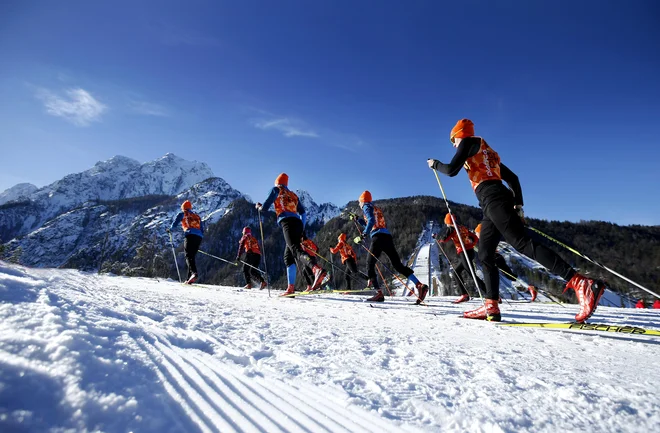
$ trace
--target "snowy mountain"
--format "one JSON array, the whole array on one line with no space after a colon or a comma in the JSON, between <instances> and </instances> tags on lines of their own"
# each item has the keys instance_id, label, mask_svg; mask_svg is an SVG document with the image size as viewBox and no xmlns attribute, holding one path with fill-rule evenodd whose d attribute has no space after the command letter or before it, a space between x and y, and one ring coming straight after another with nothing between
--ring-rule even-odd
<instances>
[{"instance_id":1,"label":"snowy mountain","mask_svg":"<svg viewBox=\"0 0 660 433\"><path fill-rule=\"evenodd\" d=\"M660 375L656 374L660 350L659 337L626 332L564 331L522 327L458 318L464 310L478 307L479 301L455 305L450 297L429 297L425 306L415 306L410 298L390 298L372 308L359 296L328 294L282 299L269 298L266 290L245 291L225 286L182 286L178 282L148 278L128 278L57 269L32 269L0 262L0 432L86 431L164 433L215 432L267 432L271 433L504 432L660 432ZM523 322L568 323L579 309L574 305L513 302L501 304L503 317L511 324ZM600 306L592 320L603 323L660 330L658 310L629 310Z\"/></svg>"},{"instance_id":2,"label":"snowy mountain","mask_svg":"<svg viewBox=\"0 0 660 433\"><path fill-rule=\"evenodd\" d=\"M121 156L115 156L109 160L97 163L93 168L80 173L68 175L48 186L37 190L25 197L28 201L0 209L0 236L5 242L15 237L27 234L38 229L49 220L63 213L68 212L90 201L111 201L151 195L175 195L206 179L213 177L213 173L205 163L190 162L169 153L162 158L142 164L132 159Z\"/></svg>"},{"instance_id":3,"label":"snowy mountain","mask_svg":"<svg viewBox=\"0 0 660 433\"><path fill-rule=\"evenodd\" d=\"M23 201L29 199L27 198L39 189L36 186L29 183L20 183L6 190L0 194L0 205L10 202L15 201Z\"/></svg>"},{"instance_id":4,"label":"snowy mountain","mask_svg":"<svg viewBox=\"0 0 660 433\"><path fill-rule=\"evenodd\" d=\"M318 222L324 224L341 213L340 208L331 203L317 204L306 190L296 190L295 192L298 196L307 213L307 222L312 223Z\"/></svg>"},{"instance_id":5,"label":"snowy mountain","mask_svg":"<svg viewBox=\"0 0 660 433\"><path fill-rule=\"evenodd\" d=\"M137 248L146 242L152 242L165 246L168 240L165 230L170 227L171 222L180 210L179 206L187 198L194 203L194 210L199 213L207 223L214 223L225 214L230 203L242 197L241 193L229 186L222 178L210 178L195 185L174 197L158 195L102 203L88 202L74 209L59 215L26 236L9 243L10 248L14 249L20 246L23 252L21 262L27 265L45 267L76 267L82 269L92 269L99 265L99 259L102 255L109 256L131 257Z\"/></svg>"}]
</instances>

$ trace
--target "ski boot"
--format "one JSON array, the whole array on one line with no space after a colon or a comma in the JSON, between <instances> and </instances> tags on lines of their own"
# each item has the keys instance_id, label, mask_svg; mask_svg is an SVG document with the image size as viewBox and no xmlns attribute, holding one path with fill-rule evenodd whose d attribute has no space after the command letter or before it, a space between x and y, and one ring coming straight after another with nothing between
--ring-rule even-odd
<instances>
[{"instance_id":1,"label":"ski boot","mask_svg":"<svg viewBox=\"0 0 660 433\"><path fill-rule=\"evenodd\" d=\"M425 284L421 284L423 283L419 282L415 285L418 290L418 294L419 294L418 298L415 303L416 305L420 305L423 301L428 293L429 289L429 287Z\"/></svg>"},{"instance_id":2,"label":"ski boot","mask_svg":"<svg viewBox=\"0 0 660 433\"><path fill-rule=\"evenodd\" d=\"M538 292L537 291L534 286L529 286L528 289L531 295L531 299L530 302L534 302L536 300Z\"/></svg>"},{"instance_id":3,"label":"ski boot","mask_svg":"<svg viewBox=\"0 0 660 433\"><path fill-rule=\"evenodd\" d=\"M474 310L465 311L463 315L464 318L493 321L500 322L501 318L498 302L497 300L486 299L484 305Z\"/></svg>"},{"instance_id":4,"label":"ski boot","mask_svg":"<svg viewBox=\"0 0 660 433\"><path fill-rule=\"evenodd\" d=\"M282 294L279 296L284 296L291 295L295 293L295 287L293 284L289 284L286 291ZM293 297L292 295L291 297Z\"/></svg>"},{"instance_id":5,"label":"ski boot","mask_svg":"<svg viewBox=\"0 0 660 433\"><path fill-rule=\"evenodd\" d=\"M185 283L188 284L192 284L196 282L198 277L196 273L193 273L190 277Z\"/></svg>"},{"instance_id":6,"label":"ski boot","mask_svg":"<svg viewBox=\"0 0 660 433\"><path fill-rule=\"evenodd\" d=\"M266 281L262 281L260 284L259 290L262 290L267 287L267 283Z\"/></svg>"},{"instance_id":7,"label":"ski boot","mask_svg":"<svg viewBox=\"0 0 660 433\"><path fill-rule=\"evenodd\" d=\"M576 273L566 285L564 290L564 294L569 289L574 289L577 297L580 309L575 318L576 323L583 323L592 316L596 309L600 299L604 293L605 289L605 285L602 281L591 279Z\"/></svg>"},{"instance_id":8,"label":"ski boot","mask_svg":"<svg viewBox=\"0 0 660 433\"><path fill-rule=\"evenodd\" d=\"M382 290L379 289L375 295L370 298L367 299L368 302L384 302L385 300Z\"/></svg>"},{"instance_id":9,"label":"ski boot","mask_svg":"<svg viewBox=\"0 0 660 433\"><path fill-rule=\"evenodd\" d=\"M312 269L313 274L315 279L312 285L312 290L315 290L319 288L327 274L327 273L324 269L317 265L314 265Z\"/></svg>"},{"instance_id":10,"label":"ski boot","mask_svg":"<svg viewBox=\"0 0 660 433\"><path fill-rule=\"evenodd\" d=\"M451 303L458 304L464 302L466 302L470 300L470 296L467 294L463 294L458 298Z\"/></svg>"},{"instance_id":11,"label":"ski boot","mask_svg":"<svg viewBox=\"0 0 660 433\"><path fill-rule=\"evenodd\" d=\"M248 290L252 289L251 283L246 284L243 288L243 289Z\"/></svg>"}]
</instances>

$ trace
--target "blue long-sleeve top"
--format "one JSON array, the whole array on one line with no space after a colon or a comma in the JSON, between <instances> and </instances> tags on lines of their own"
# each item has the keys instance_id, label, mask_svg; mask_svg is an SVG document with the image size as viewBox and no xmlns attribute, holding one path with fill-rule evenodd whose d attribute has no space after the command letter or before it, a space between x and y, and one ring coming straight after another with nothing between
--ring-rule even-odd
<instances>
[{"instance_id":1,"label":"blue long-sleeve top","mask_svg":"<svg viewBox=\"0 0 660 433\"><path fill-rule=\"evenodd\" d=\"M370 203L364 203L362 209L366 220L359 218L357 220L360 225L365 227L361 237L365 237L369 234L372 238L375 234L382 233L391 234L386 228L382 228L372 231L373 227L376 222L373 205Z\"/></svg>"},{"instance_id":2,"label":"blue long-sleeve top","mask_svg":"<svg viewBox=\"0 0 660 433\"><path fill-rule=\"evenodd\" d=\"M293 217L301 219L304 228L306 224L306 211L304 207L299 200L297 206L297 212L283 212L279 215L277 220L278 224L284 219L288 217ZM268 210L275 200L279 194L279 187L273 187L270 191L268 196L265 202L263 203L262 208L264 211ZM287 186L282 188L288 190Z\"/></svg>"},{"instance_id":3,"label":"blue long-sleeve top","mask_svg":"<svg viewBox=\"0 0 660 433\"><path fill-rule=\"evenodd\" d=\"M184 235L192 234L203 238L203 234L205 226L204 222L200 217L200 229L190 228L184 231ZM179 212L173 221L170 228L171 231L175 229L181 222L185 213L183 212ZM196 215L196 212L188 211Z\"/></svg>"}]
</instances>

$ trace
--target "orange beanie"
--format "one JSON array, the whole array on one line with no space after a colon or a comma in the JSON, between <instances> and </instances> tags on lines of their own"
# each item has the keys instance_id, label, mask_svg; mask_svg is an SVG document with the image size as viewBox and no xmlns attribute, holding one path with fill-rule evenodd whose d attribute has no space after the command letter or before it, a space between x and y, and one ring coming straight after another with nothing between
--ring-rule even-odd
<instances>
[{"instance_id":1,"label":"orange beanie","mask_svg":"<svg viewBox=\"0 0 660 433\"><path fill-rule=\"evenodd\" d=\"M346 240L346 235L345 233L341 233L338 237L338 241L341 242L345 242Z\"/></svg>"},{"instance_id":2,"label":"orange beanie","mask_svg":"<svg viewBox=\"0 0 660 433\"><path fill-rule=\"evenodd\" d=\"M481 231L481 223L480 223L476 226L475 230L474 230L477 235L479 235Z\"/></svg>"},{"instance_id":3,"label":"orange beanie","mask_svg":"<svg viewBox=\"0 0 660 433\"><path fill-rule=\"evenodd\" d=\"M181 209L184 210L188 210L192 209L192 203L188 200L185 200L181 206Z\"/></svg>"},{"instance_id":4,"label":"orange beanie","mask_svg":"<svg viewBox=\"0 0 660 433\"><path fill-rule=\"evenodd\" d=\"M287 174L285 173L280 173L282 174L278 175L274 183L276 187L278 185L288 186L288 181L289 179Z\"/></svg>"},{"instance_id":5,"label":"orange beanie","mask_svg":"<svg viewBox=\"0 0 660 433\"><path fill-rule=\"evenodd\" d=\"M452 225L451 213L447 213L445 217L444 221L446 225Z\"/></svg>"},{"instance_id":6,"label":"orange beanie","mask_svg":"<svg viewBox=\"0 0 660 433\"><path fill-rule=\"evenodd\" d=\"M474 136L474 125L472 121L468 119L460 119L456 124L451 131L450 140L453 144L455 138L464 138Z\"/></svg>"},{"instance_id":7,"label":"orange beanie","mask_svg":"<svg viewBox=\"0 0 660 433\"><path fill-rule=\"evenodd\" d=\"M366 190L360 195L359 200L359 202L364 203L368 203L372 202L372 197L371 193L367 190Z\"/></svg>"}]
</instances>

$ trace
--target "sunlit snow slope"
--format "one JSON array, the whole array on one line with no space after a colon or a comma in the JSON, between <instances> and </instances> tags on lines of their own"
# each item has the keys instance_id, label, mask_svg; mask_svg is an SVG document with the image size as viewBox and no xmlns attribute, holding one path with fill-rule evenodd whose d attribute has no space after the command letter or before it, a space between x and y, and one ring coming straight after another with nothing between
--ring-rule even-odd
<instances>
[{"instance_id":1,"label":"sunlit snow slope","mask_svg":"<svg viewBox=\"0 0 660 433\"><path fill-rule=\"evenodd\" d=\"M512 328L458 317L463 310L478 305L477 301L454 306L448 298L430 298L427 306L412 306L412 299L395 297L372 307L361 296L325 295L280 299L264 290L242 291L232 287L183 286L175 282L98 275L69 270L28 269L0 262L0 431L209 432L339 432L454 431L459 432L660 431L660 377L657 373L660 340L654 337ZM504 320L569 322L578 307L510 302L502 305ZM592 319L596 322L618 323L660 329L659 311L600 307Z\"/></svg>"}]
</instances>

